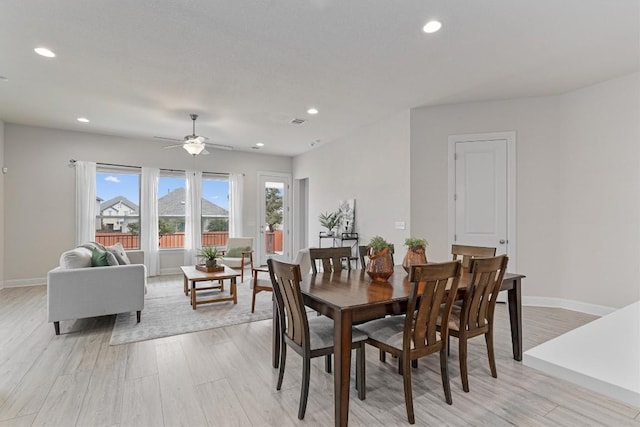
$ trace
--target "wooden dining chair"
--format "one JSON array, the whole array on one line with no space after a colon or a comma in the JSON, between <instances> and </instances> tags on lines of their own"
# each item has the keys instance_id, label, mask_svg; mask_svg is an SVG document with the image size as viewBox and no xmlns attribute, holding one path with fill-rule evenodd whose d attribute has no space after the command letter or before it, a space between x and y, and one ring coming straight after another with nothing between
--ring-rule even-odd
<instances>
[{"instance_id":1,"label":"wooden dining chair","mask_svg":"<svg viewBox=\"0 0 640 427\"><path fill-rule=\"evenodd\" d=\"M452 244L451 253L453 256L453 260L457 260L460 256L462 260L462 265L464 269L469 269L471 260L475 258L482 258L491 257L495 256L496 252L496 247L487 247L473 246Z\"/></svg>"},{"instance_id":2,"label":"wooden dining chair","mask_svg":"<svg viewBox=\"0 0 640 427\"><path fill-rule=\"evenodd\" d=\"M469 280L465 293L462 305L454 305L448 320L448 326L449 334L458 338L459 344L459 357L462 385L465 392L469 392L467 361L467 340L484 334L491 373L494 378L497 378L497 372L493 344L493 334L494 314L497 298L508 262L508 258L505 254L496 257L471 259L469 274ZM438 321L439 329L442 330L445 322L443 310Z\"/></svg>"},{"instance_id":3,"label":"wooden dining chair","mask_svg":"<svg viewBox=\"0 0 640 427\"><path fill-rule=\"evenodd\" d=\"M289 346L303 358L303 374L298 415L298 419L303 419L305 414L309 390L310 372L310 358L328 355L334 353L334 326L333 321L325 316L308 319L300 288L301 276L300 266L268 259L268 267L276 299L281 337L279 372L277 390L281 389L284 374L286 358L286 347ZM365 383L365 351L364 344L368 336L356 328L352 329L352 349L356 348L356 387L359 399L364 400L366 392Z\"/></svg>"},{"instance_id":4,"label":"wooden dining chair","mask_svg":"<svg viewBox=\"0 0 640 427\"><path fill-rule=\"evenodd\" d=\"M359 256L362 270L363 269L365 269L367 260L368 260L368 246L364 245L362 245L358 247ZM389 252L390 252L393 265L395 265L394 256L394 245L390 243L389 248Z\"/></svg>"},{"instance_id":5,"label":"wooden dining chair","mask_svg":"<svg viewBox=\"0 0 640 427\"><path fill-rule=\"evenodd\" d=\"M438 352L440 353L441 377L447 404L452 404L447 361L447 344L448 336L447 323L437 332L437 320L440 308L443 305L442 315L447 321L455 298L462 269L460 261L415 265L411 267L409 280L411 284L406 316L393 316L371 321L357 327L369 336L367 343L398 357L399 366L403 377L406 408L409 423L414 425L415 421L413 406L411 376L411 362L420 358ZM447 288L450 280L451 286Z\"/></svg>"},{"instance_id":6,"label":"wooden dining chair","mask_svg":"<svg viewBox=\"0 0 640 427\"><path fill-rule=\"evenodd\" d=\"M339 272L343 270L342 262L346 259L346 269L351 270L351 265L350 261L351 253L351 247L336 247L334 248L310 248L309 253L311 261L311 265L313 274L317 274L318 271L317 266L319 260L324 272Z\"/></svg>"}]
</instances>

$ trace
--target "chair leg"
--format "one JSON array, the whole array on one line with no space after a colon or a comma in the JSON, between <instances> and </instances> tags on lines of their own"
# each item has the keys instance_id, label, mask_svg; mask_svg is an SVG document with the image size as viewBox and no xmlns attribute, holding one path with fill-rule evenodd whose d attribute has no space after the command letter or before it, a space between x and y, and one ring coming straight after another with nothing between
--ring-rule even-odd
<instances>
[{"instance_id":1,"label":"chair leg","mask_svg":"<svg viewBox=\"0 0 640 427\"><path fill-rule=\"evenodd\" d=\"M332 371L332 358L331 354L325 356L325 370L327 373L331 373Z\"/></svg>"},{"instance_id":2,"label":"chair leg","mask_svg":"<svg viewBox=\"0 0 640 427\"><path fill-rule=\"evenodd\" d=\"M141 312L139 309L137 312L136 310L137 323L140 323L141 319Z\"/></svg>"},{"instance_id":3,"label":"chair leg","mask_svg":"<svg viewBox=\"0 0 640 427\"><path fill-rule=\"evenodd\" d=\"M398 359L402 361L401 365L404 373L403 376L404 391L407 414L409 423L411 424L415 424L414 410L413 405L412 395L411 374L410 361L408 355L402 354L404 355Z\"/></svg>"},{"instance_id":4,"label":"chair leg","mask_svg":"<svg viewBox=\"0 0 640 427\"><path fill-rule=\"evenodd\" d=\"M300 403L298 417L301 421L304 418L306 410L309 389L310 375L310 359L308 355L303 357L303 377L301 391L300 399Z\"/></svg>"},{"instance_id":5,"label":"chair leg","mask_svg":"<svg viewBox=\"0 0 640 427\"><path fill-rule=\"evenodd\" d=\"M419 360L415 359L411 361L411 364L412 368L418 368L418 361Z\"/></svg>"},{"instance_id":6,"label":"chair leg","mask_svg":"<svg viewBox=\"0 0 640 427\"><path fill-rule=\"evenodd\" d=\"M365 344L362 342L361 346L356 349L356 384L358 392L358 398L361 400L365 400L366 396L366 381L365 368L366 364L365 353Z\"/></svg>"},{"instance_id":7,"label":"chair leg","mask_svg":"<svg viewBox=\"0 0 640 427\"><path fill-rule=\"evenodd\" d=\"M443 347L440 352L440 356L441 374L443 386L445 397L446 402L450 405L452 404L452 399L450 385L448 369L448 358L446 352Z\"/></svg>"},{"instance_id":8,"label":"chair leg","mask_svg":"<svg viewBox=\"0 0 640 427\"><path fill-rule=\"evenodd\" d=\"M398 374L400 375L404 375L404 370L402 358L398 358Z\"/></svg>"},{"instance_id":9,"label":"chair leg","mask_svg":"<svg viewBox=\"0 0 640 427\"><path fill-rule=\"evenodd\" d=\"M461 336L458 338L459 342L459 357L461 377L463 389L465 392L469 392L468 376L467 361L467 341L466 337Z\"/></svg>"},{"instance_id":10,"label":"chair leg","mask_svg":"<svg viewBox=\"0 0 640 427\"><path fill-rule=\"evenodd\" d=\"M251 312L252 313L254 313L255 307L255 301L256 295L255 282L254 285L252 292Z\"/></svg>"},{"instance_id":11,"label":"chair leg","mask_svg":"<svg viewBox=\"0 0 640 427\"><path fill-rule=\"evenodd\" d=\"M386 352L382 351L384 350L379 350L379 360L384 363L386 362Z\"/></svg>"},{"instance_id":12,"label":"chair leg","mask_svg":"<svg viewBox=\"0 0 640 427\"><path fill-rule=\"evenodd\" d=\"M497 378L497 371L496 367L494 350L493 343L493 332L491 327L485 335L485 339L487 347L487 351L488 355L490 368L492 377Z\"/></svg>"},{"instance_id":13,"label":"chair leg","mask_svg":"<svg viewBox=\"0 0 640 427\"><path fill-rule=\"evenodd\" d=\"M279 373L277 385L277 390L280 390L282 384L285 367L286 357L286 345L281 339L280 358L279 369Z\"/></svg>"},{"instance_id":14,"label":"chair leg","mask_svg":"<svg viewBox=\"0 0 640 427\"><path fill-rule=\"evenodd\" d=\"M58 321L54 321L54 327L55 333L56 335L60 335L60 322Z\"/></svg>"}]
</instances>

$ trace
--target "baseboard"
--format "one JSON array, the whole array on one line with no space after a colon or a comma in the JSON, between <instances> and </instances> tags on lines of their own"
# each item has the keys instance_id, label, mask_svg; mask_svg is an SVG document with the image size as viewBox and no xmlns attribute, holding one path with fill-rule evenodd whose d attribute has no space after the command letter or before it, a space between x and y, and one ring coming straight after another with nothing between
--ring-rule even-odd
<instances>
[{"instance_id":1,"label":"baseboard","mask_svg":"<svg viewBox=\"0 0 640 427\"><path fill-rule=\"evenodd\" d=\"M598 316L603 316L611 313L618 309L615 308L572 300L559 298L545 297L522 297L522 305L559 308L590 314Z\"/></svg>"},{"instance_id":2,"label":"baseboard","mask_svg":"<svg viewBox=\"0 0 640 427\"><path fill-rule=\"evenodd\" d=\"M5 280L1 287L5 288L16 287L23 287L39 285L44 285L48 282L45 277L41 278L17 279L9 280Z\"/></svg>"}]
</instances>

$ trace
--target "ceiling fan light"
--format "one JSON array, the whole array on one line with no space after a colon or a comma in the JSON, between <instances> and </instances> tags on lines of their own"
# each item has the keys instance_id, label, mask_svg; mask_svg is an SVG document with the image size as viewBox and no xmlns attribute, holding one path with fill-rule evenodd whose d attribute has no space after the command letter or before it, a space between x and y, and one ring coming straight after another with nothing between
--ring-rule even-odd
<instances>
[{"instance_id":1,"label":"ceiling fan light","mask_svg":"<svg viewBox=\"0 0 640 427\"><path fill-rule=\"evenodd\" d=\"M194 156L198 155L199 154L203 151L204 147L204 145L192 142L184 143L183 147L188 153Z\"/></svg>"}]
</instances>

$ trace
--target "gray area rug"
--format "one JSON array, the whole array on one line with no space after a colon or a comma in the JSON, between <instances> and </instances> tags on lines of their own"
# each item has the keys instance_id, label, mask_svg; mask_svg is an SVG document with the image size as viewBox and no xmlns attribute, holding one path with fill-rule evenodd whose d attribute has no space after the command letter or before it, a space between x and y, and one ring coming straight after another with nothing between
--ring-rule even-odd
<instances>
[{"instance_id":1,"label":"gray area rug","mask_svg":"<svg viewBox=\"0 0 640 427\"><path fill-rule=\"evenodd\" d=\"M256 305L254 314L250 312L252 291L250 287L251 280L245 275L245 281L237 285L238 303L224 302L199 305L195 311L191 308L189 297L185 296L183 290L183 279L181 275L149 278L148 285L148 291L145 297L145 304L141 317L141 322L137 324L135 312L118 314L115 323L109 345L116 345L175 335L272 318L272 296L270 292L261 292L256 295ZM198 299L206 299L220 295L220 291L216 290L198 291ZM228 295L230 284L226 280L224 295ZM203 286L208 286L206 281Z\"/></svg>"}]
</instances>

